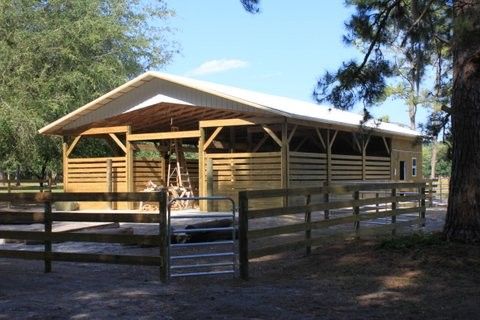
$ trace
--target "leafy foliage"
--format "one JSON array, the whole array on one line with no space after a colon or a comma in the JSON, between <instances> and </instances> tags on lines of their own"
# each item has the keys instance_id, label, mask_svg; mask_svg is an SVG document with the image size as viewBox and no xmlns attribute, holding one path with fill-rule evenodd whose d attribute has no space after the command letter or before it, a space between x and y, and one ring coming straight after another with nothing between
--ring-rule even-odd
<instances>
[{"instance_id":1,"label":"leafy foliage","mask_svg":"<svg viewBox=\"0 0 480 320\"><path fill-rule=\"evenodd\" d=\"M394 238L382 241L378 246L378 249L396 250L421 249L428 247L435 246L440 246L449 245L444 240L442 235L438 233L429 234L427 233L415 233L413 234Z\"/></svg>"},{"instance_id":2,"label":"leafy foliage","mask_svg":"<svg viewBox=\"0 0 480 320\"><path fill-rule=\"evenodd\" d=\"M451 156L449 150L450 150L449 145L445 143L441 143L436 146L437 150L437 157L436 166L435 170L436 176L450 176L451 170ZM427 177L430 176L431 170L432 145L433 144L425 144L422 149L422 156L423 164L422 162L423 170L422 168L423 175Z\"/></svg>"},{"instance_id":3,"label":"leafy foliage","mask_svg":"<svg viewBox=\"0 0 480 320\"><path fill-rule=\"evenodd\" d=\"M43 175L47 169L58 169L61 157L59 139L37 135L38 129L148 69L162 66L169 61L176 50L175 44L166 40L170 31L163 22L173 14L162 1L96 0L74 1L52 0L33 1L27 0L11 0L0 2L0 84L0 145L2 170L20 164L24 170Z\"/></svg>"},{"instance_id":4,"label":"leafy foliage","mask_svg":"<svg viewBox=\"0 0 480 320\"><path fill-rule=\"evenodd\" d=\"M345 4L355 7L356 11L345 25L347 32L343 39L346 44L358 48L363 55L362 62L352 61L343 64L336 72L328 71L320 78L314 91L314 96L318 102L329 102L342 109L348 109L360 101L367 106L380 102L389 96L401 99L409 106L411 128L415 128L415 116L418 105L432 106L437 101L445 102L450 77L451 67L449 44L451 25L450 21L451 7L441 0L348 0ZM427 90L420 90L428 72L435 70L436 78L432 87Z\"/></svg>"},{"instance_id":5,"label":"leafy foliage","mask_svg":"<svg viewBox=\"0 0 480 320\"><path fill-rule=\"evenodd\" d=\"M259 4L260 0L241 0L241 2L245 9L246 10L251 13L258 13L259 11Z\"/></svg>"}]
</instances>

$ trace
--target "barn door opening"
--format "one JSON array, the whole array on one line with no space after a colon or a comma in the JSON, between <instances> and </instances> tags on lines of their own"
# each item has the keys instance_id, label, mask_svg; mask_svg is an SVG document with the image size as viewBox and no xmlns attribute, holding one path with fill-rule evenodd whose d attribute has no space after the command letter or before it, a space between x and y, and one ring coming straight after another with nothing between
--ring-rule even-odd
<instances>
[{"instance_id":1,"label":"barn door opening","mask_svg":"<svg viewBox=\"0 0 480 320\"><path fill-rule=\"evenodd\" d=\"M403 181L404 180L406 179L406 162L404 161L400 161L399 164L399 180Z\"/></svg>"}]
</instances>

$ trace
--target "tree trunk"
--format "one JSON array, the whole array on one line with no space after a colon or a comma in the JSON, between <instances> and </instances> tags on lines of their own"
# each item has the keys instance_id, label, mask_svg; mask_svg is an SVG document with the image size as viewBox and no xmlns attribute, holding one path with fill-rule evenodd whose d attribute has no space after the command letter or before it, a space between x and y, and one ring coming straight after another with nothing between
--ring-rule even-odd
<instances>
[{"instance_id":1,"label":"tree trunk","mask_svg":"<svg viewBox=\"0 0 480 320\"><path fill-rule=\"evenodd\" d=\"M20 186L21 185L20 180L20 167L21 166L17 165L15 173L15 176L16 186Z\"/></svg>"},{"instance_id":2,"label":"tree trunk","mask_svg":"<svg viewBox=\"0 0 480 320\"><path fill-rule=\"evenodd\" d=\"M457 0L454 4L454 39L453 46L454 76L452 102L452 128L453 148L452 171L449 189L448 207L444 234L448 240L457 240L465 242L480 242L480 107L480 3L476 0Z\"/></svg>"},{"instance_id":3,"label":"tree trunk","mask_svg":"<svg viewBox=\"0 0 480 320\"><path fill-rule=\"evenodd\" d=\"M431 158L431 169L430 178L433 179L436 177L436 167L438 148L438 144L435 137L435 139L436 140L432 141Z\"/></svg>"},{"instance_id":4,"label":"tree trunk","mask_svg":"<svg viewBox=\"0 0 480 320\"><path fill-rule=\"evenodd\" d=\"M413 104L411 105L409 105L408 110L410 126L410 129L415 130L416 130L416 114L417 106Z\"/></svg>"}]
</instances>

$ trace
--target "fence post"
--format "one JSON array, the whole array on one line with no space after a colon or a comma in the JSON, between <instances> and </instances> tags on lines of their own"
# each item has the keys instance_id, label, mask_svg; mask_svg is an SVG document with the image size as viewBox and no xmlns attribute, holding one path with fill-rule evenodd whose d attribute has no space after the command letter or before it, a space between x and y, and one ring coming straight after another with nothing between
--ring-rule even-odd
<instances>
[{"instance_id":1,"label":"fence post","mask_svg":"<svg viewBox=\"0 0 480 320\"><path fill-rule=\"evenodd\" d=\"M311 196L309 193L306 197L305 219L305 228L306 226L305 233L306 254L306 255L310 255L311 253L311 211L310 206L311 200Z\"/></svg>"},{"instance_id":2,"label":"fence post","mask_svg":"<svg viewBox=\"0 0 480 320\"><path fill-rule=\"evenodd\" d=\"M240 275L241 279L245 280L249 280L249 272L248 241L248 198L246 192L242 191L243 192L239 192L239 251L239 267Z\"/></svg>"},{"instance_id":3,"label":"fence post","mask_svg":"<svg viewBox=\"0 0 480 320\"><path fill-rule=\"evenodd\" d=\"M157 193L159 209L159 244L160 266L159 264L160 281L163 283L167 283L169 278L169 256L168 254L169 232L167 224L167 195L166 191L161 191Z\"/></svg>"},{"instance_id":4,"label":"fence post","mask_svg":"<svg viewBox=\"0 0 480 320\"><path fill-rule=\"evenodd\" d=\"M421 220L422 218L421 227L425 227L425 216L426 212L425 201L425 185L423 185L423 186L419 188L419 193L421 197L420 204L420 210L419 215Z\"/></svg>"},{"instance_id":5,"label":"fence post","mask_svg":"<svg viewBox=\"0 0 480 320\"><path fill-rule=\"evenodd\" d=\"M357 189L357 191L355 191L353 196L354 196L355 205L353 207L353 213L356 218L355 222L354 223L354 228L356 236L356 238L359 238L360 220L359 221L360 208L358 204L358 203L360 199L360 193Z\"/></svg>"},{"instance_id":6,"label":"fence post","mask_svg":"<svg viewBox=\"0 0 480 320\"><path fill-rule=\"evenodd\" d=\"M391 193L391 197L394 198L392 201L391 206L391 213L392 211L391 218L391 223L394 224L392 231L392 235L395 236L396 234L396 216L397 202L395 198L396 198L397 195L396 188L392 188Z\"/></svg>"},{"instance_id":7,"label":"fence post","mask_svg":"<svg viewBox=\"0 0 480 320\"><path fill-rule=\"evenodd\" d=\"M45 273L51 272L52 267L51 263L52 255L52 243L51 239L52 231L52 219L51 215L52 211L51 200L47 199L44 203L44 231L45 235L44 248L44 269Z\"/></svg>"},{"instance_id":8,"label":"fence post","mask_svg":"<svg viewBox=\"0 0 480 320\"><path fill-rule=\"evenodd\" d=\"M429 207L433 207L433 187L434 179L431 179L429 182Z\"/></svg>"},{"instance_id":9,"label":"fence post","mask_svg":"<svg viewBox=\"0 0 480 320\"><path fill-rule=\"evenodd\" d=\"M327 192L323 194L324 199L324 203L329 203L330 201L330 194ZM324 219L329 219L329 215L330 211L331 210L327 209L325 210L324 211ZM328 181L325 181L323 185L326 187L330 186L329 185Z\"/></svg>"}]
</instances>

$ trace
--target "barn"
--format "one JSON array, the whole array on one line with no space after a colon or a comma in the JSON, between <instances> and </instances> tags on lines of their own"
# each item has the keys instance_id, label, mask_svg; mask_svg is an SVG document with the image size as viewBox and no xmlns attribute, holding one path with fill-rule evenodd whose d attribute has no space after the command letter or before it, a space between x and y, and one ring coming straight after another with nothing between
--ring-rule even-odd
<instances>
[{"instance_id":1,"label":"barn","mask_svg":"<svg viewBox=\"0 0 480 320\"><path fill-rule=\"evenodd\" d=\"M157 72L147 72L59 119L39 130L41 134L63 136L63 167L64 191L71 192L142 191L149 181L161 186L169 186L195 196L226 195L236 198L239 190L279 188L319 185L326 182L365 181L414 181L422 179L421 155L421 138L418 132L396 124L371 120L364 123L363 116L330 107ZM200 209L207 210L206 205L202 204ZM85 208L90 204L81 204Z\"/></svg>"}]
</instances>

